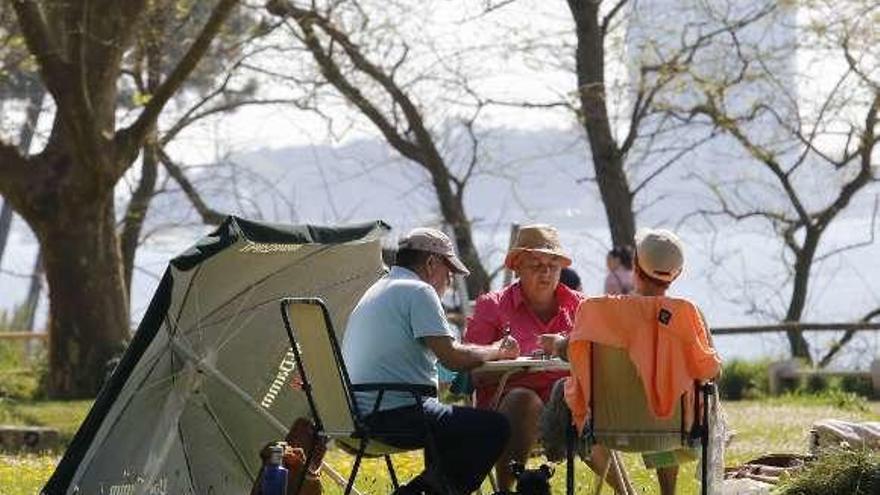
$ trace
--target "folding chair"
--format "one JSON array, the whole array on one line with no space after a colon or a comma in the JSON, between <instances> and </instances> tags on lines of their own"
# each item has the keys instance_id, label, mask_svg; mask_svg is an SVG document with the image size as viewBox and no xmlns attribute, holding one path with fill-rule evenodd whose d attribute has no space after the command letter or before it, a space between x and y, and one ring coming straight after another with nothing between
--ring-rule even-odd
<instances>
[{"instance_id":1,"label":"folding chair","mask_svg":"<svg viewBox=\"0 0 880 495\"><path fill-rule=\"evenodd\" d=\"M423 397L436 396L436 389L432 386L396 383L351 384L329 314L323 301L318 298L286 298L281 301L282 318L288 336L315 427L314 447L320 437L327 437L335 440L341 449L355 456L355 460L345 488L346 495L352 491L362 458L383 457L395 490L399 485L390 455L415 449L403 449L394 447L376 440L377 436L389 437L402 436L412 432L376 430L370 428L361 418L353 392L370 391L378 392L372 412L378 411L385 392L402 392L410 394L421 407ZM433 441L426 419L427 443L429 449L433 449ZM306 455L305 465L309 467L315 448ZM303 469L303 474L297 482L297 494L305 473Z\"/></svg>"},{"instance_id":2,"label":"folding chair","mask_svg":"<svg viewBox=\"0 0 880 495\"><path fill-rule=\"evenodd\" d=\"M685 394L680 400L672 416L667 419L658 419L652 413L645 394L641 379L626 350L599 344L591 343L591 382L590 415L581 439L576 439L576 433L573 427L569 429L567 447L567 494L574 494L574 451L578 440L586 442L588 447L597 444L603 445L612 450L628 452L660 452L695 446L698 442L702 449L701 494L708 495L708 451L709 447L708 406L709 395L714 393L714 384L694 383L694 421L686 425L683 413ZM603 481L599 479L596 492Z\"/></svg>"}]
</instances>

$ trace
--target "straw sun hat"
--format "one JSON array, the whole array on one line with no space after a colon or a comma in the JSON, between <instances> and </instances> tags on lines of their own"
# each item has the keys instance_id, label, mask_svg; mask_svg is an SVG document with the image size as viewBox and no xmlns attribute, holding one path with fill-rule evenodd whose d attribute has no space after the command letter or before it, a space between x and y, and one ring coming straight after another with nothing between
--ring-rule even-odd
<instances>
[{"instance_id":1,"label":"straw sun hat","mask_svg":"<svg viewBox=\"0 0 880 495\"><path fill-rule=\"evenodd\" d=\"M514 245L507 254L505 261L505 266L509 269L514 269L518 258L525 252L532 252L543 253L557 256L563 259L563 266L569 266L571 263L571 258L562 248L558 232L554 227L544 224L534 224L520 227Z\"/></svg>"}]
</instances>

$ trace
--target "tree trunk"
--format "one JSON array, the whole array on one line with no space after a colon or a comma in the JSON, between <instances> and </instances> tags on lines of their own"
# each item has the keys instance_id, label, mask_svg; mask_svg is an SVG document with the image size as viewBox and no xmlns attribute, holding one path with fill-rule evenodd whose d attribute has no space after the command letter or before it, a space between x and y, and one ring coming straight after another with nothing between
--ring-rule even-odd
<instances>
[{"instance_id":1,"label":"tree trunk","mask_svg":"<svg viewBox=\"0 0 880 495\"><path fill-rule=\"evenodd\" d=\"M478 296L489 291L490 287L490 282L488 274L481 262L476 248L473 242L472 234L469 222L465 220L452 225L456 240L459 256L472 273L466 278L468 293L468 297L473 300Z\"/></svg>"},{"instance_id":2,"label":"tree trunk","mask_svg":"<svg viewBox=\"0 0 880 495\"><path fill-rule=\"evenodd\" d=\"M38 306L40 295L42 288L43 269L42 256L42 251L38 249L31 276L30 284L28 294L25 303L25 329L31 331L35 331L35 317Z\"/></svg>"},{"instance_id":3,"label":"tree trunk","mask_svg":"<svg viewBox=\"0 0 880 495\"><path fill-rule=\"evenodd\" d=\"M8 201L3 201L2 208L0 208L0 262L2 262L3 256L8 239L8 236L11 229L11 224L13 213L12 207Z\"/></svg>"},{"instance_id":4,"label":"tree trunk","mask_svg":"<svg viewBox=\"0 0 880 495\"><path fill-rule=\"evenodd\" d=\"M808 226L803 245L797 253L794 268L794 277L790 302L784 321L796 322L801 320L805 306L811 269L814 259L821 233L817 228ZM787 331L787 337L792 357L803 359L809 364L813 363L809 344L801 332Z\"/></svg>"},{"instance_id":5,"label":"tree trunk","mask_svg":"<svg viewBox=\"0 0 880 495\"><path fill-rule=\"evenodd\" d=\"M32 82L28 86L26 114L24 122L20 130L18 147L23 155L28 155L31 144L42 109L44 99L46 94L45 90L40 82L37 80ZM13 214L12 206L8 201L4 201L0 213L0 261L1 263L10 231Z\"/></svg>"},{"instance_id":6,"label":"tree trunk","mask_svg":"<svg viewBox=\"0 0 880 495\"><path fill-rule=\"evenodd\" d=\"M451 186L451 178L445 162L434 146L433 141L426 135L422 141L422 148L428 150L428 158L424 160L423 165L430 173L433 187L437 196L443 219L452 227L456 242L459 256L471 272L466 281L469 299L473 300L480 295L489 291L490 287L489 276L482 263L473 240L471 225L464 208L463 197L463 187L454 193Z\"/></svg>"},{"instance_id":7,"label":"tree trunk","mask_svg":"<svg viewBox=\"0 0 880 495\"><path fill-rule=\"evenodd\" d=\"M576 67L582 122L587 134L596 180L604 206L613 244L618 245L632 245L635 232L635 217L632 207L633 197L624 168L624 157L612 133L606 100L606 91L604 79L604 36L599 21L599 2L580 0L569 0L569 5L575 21L577 38Z\"/></svg>"},{"instance_id":8,"label":"tree trunk","mask_svg":"<svg viewBox=\"0 0 880 495\"><path fill-rule=\"evenodd\" d=\"M114 223L112 189L96 206L89 197L89 204L67 205L63 217L54 222L47 222L38 234L43 247L44 265L50 293L50 313L49 394L54 398L93 398L102 384L107 362L121 352L130 333L127 300L123 283L119 248Z\"/></svg>"},{"instance_id":9,"label":"tree trunk","mask_svg":"<svg viewBox=\"0 0 880 495\"><path fill-rule=\"evenodd\" d=\"M143 148L141 177L139 183L130 200L123 223L123 227L120 239L125 287L130 296L133 267L143 225L154 193L158 172L158 157L157 142L154 134L153 139L149 139Z\"/></svg>"}]
</instances>

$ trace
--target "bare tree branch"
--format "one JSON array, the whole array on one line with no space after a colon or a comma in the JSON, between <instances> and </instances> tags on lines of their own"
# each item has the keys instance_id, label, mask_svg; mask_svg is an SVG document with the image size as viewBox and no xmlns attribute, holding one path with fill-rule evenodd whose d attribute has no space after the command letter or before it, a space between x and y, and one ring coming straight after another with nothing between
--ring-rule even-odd
<instances>
[{"instance_id":1,"label":"bare tree branch","mask_svg":"<svg viewBox=\"0 0 880 495\"><path fill-rule=\"evenodd\" d=\"M710 134L691 144L683 148L662 164L657 167L649 174L632 188L632 194L636 195L651 182L686 155L691 153L701 146L703 144L715 138L715 136Z\"/></svg>"},{"instance_id":2,"label":"bare tree branch","mask_svg":"<svg viewBox=\"0 0 880 495\"><path fill-rule=\"evenodd\" d=\"M67 61L52 35L40 6L36 1L26 0L13 0L12 5L18 19L18 23L30 51L36 58L48 89L56 100L63 103L59 105L60 109L68 106L69 96L64 84L60 84L70 75Z\"/></svg>"},{"instance_id":3,"label":"bare tree branch","mask_svg":"<svg viewBox=\"0 0 880 495\"><path fill-rule=\"evenodd\" d=\"M852 339L858 331L858 329L851 329L845 331L844 335L832 344L827 352L818 362L817 367L822 368L828 366L831 362L839 353ZM858 321L861 323L868 323L880 316L880 308L876 308L869 312Z\"/></svg>"},{"instance_id":4,"label":"bare tree branch","mask_svg":"<svg viewBox=\"0 0 880 495\"><path fill-rule=\"evenodd\" d=\"M154 125L160 113L169 100L194 70L239 0L220 0L212 12L208 20L193 43L166 79L156 90L138 118L128 127L119 131L116 136L118 159L118 171L120 175L136 157L141 145L149 131Z\"/></svg>"},{"instance_id":5,"label":"bare tree branch","mask_svg":"<svg viewBox=\"0 0 880 495\"><path fill-rule=\"evenodd\" d=\"M215 210L209 207L193 185L186 176L181 167L174 163L164 150L159 147L158 152L159 160L170 174L180 186L191 203L201 217L203 222L210 225L219 225L225 219L226 215Z\"/></svg>"},{"instance_id":6,"label":"bare tree branch","mask_svg":"<svg viewBox=\"0 0 880 495\"><path fill-rule=\"evenodd\" d=\"M835 249L816 257L816 262L820 262L845 252L869 246L874 244L875 238L876 223L878 214L878 207L880 207L880 196L875 196L875 200L871 217L871 223L869 231L869 239L862 241L848 244L844 246Z\"/></svg>"},{"instance_id":7,"label":"bare tree branch","mask_svg":"<svg viewBox=\"0 0 880 495\"><path fill-rule=\"evenodd\" d=\"M618 0L617 2L611 9L603 18L601 24L601 31L603 39L609 30L609 26L615 17L628 2L628 0Z\"/></svg>"}]
</instances>

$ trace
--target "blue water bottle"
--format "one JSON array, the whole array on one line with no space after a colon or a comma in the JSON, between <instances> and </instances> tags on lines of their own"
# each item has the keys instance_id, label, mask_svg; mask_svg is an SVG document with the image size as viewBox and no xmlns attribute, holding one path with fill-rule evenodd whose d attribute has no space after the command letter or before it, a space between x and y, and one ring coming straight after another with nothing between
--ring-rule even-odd
<instances>
[{"instance_id":1,"label":"blue water bottle","mask_svg":"<svg viewBox=\"0 0 880 495\"><path fill-rule=\"evenodd\" d=\"M270 455L264 467L261 483L261 489L262 495L286 495L287 491L288 469L282 466L283 446L275 445L270 448Z\"/></svg>"}]
</instances>

